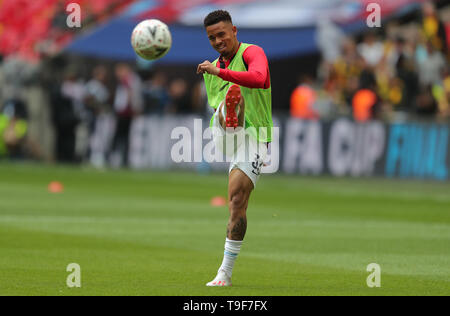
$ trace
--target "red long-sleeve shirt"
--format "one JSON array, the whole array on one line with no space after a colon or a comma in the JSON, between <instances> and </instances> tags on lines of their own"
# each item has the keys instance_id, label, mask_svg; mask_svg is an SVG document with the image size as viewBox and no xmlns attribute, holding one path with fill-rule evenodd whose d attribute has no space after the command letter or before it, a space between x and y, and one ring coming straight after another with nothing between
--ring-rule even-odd
<instances>
[{"instance_id":1,"label":"red long-sleeve shirt","mask_svg":"<svg viewBox=\"0 0 450 316\"><path fill-rule=\"evenodd\" d=\"M224 80L249 88L268 89L270 86L270 75L267 57L261 47L254 45L252 45L245 50L243 54L244 63L248 66L246 71L241 72L239 71L234 71L227 69L232 59L225 61L220 57L216 65L220 70L219 77Z\"/></svg>"}]
</instances>

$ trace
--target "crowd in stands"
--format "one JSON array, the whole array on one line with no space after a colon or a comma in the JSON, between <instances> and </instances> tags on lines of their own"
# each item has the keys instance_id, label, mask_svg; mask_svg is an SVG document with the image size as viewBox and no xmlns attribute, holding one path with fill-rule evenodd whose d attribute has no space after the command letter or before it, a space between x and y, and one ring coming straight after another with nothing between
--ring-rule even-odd
<instances>
[{"instance_id":1,"label":"crowd in stands","mask_svg":"<svg viewBox=\"0 0 450 316\"><path fill-rule=\"evenodd\" d=\"M374 29L363 34L362 39L355 37L348 37L330 21L319 23L317 40L322 53L322 62L315 78L303 74L298 86L291 95L291 115L303 119L316 119L333 117L338 114L352 115L356 121L365 121L376 118L390 119L399 113L405 113L413 117L450 118L450 75L449 60L450 20L448 11L438 12L432 2L424 2L420 20L402 25L394 20L380 30ZM443 18L444 13L448 14Z\"/></svg>"},{"instance_id":2,"label":"crowd in stands","mask_svg":"<svg viewBox=\"0 0 450 316\"><path fill-rule=\"evenodd\" d=\"M71 41L74 35L78 32L89 30L91 25L93 26L115 15L120 12L135 0L98 0L94 1L82 0L2 0L0 3L0 54L6 56L14 53L22 58L32 62L36 62L44 56L52 56L59 52L65 45ZM73 3L77 4L84 9L79 11L83 22L83 28L67 28L67 21L69 12L67 12L68 5Z\"/></svg>"}]
</instances>

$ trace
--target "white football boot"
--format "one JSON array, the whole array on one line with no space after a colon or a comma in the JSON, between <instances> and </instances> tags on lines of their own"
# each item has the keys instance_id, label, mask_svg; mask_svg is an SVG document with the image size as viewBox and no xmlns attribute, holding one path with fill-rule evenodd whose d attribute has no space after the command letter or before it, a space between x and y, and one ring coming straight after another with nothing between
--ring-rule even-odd
<instances>
[{"instance_id":1,"label":"white football boot","mask_svg":"<svg viewBox=\"0 0 450 316\"><path fill-rule=\"evenodd\" d=\"M212 286L210 287L217 286L232 286L231 279L224 270L219 270L217 275L214 280L213 280L205 285L208 286Z\"/></svg>"}]
</instances>

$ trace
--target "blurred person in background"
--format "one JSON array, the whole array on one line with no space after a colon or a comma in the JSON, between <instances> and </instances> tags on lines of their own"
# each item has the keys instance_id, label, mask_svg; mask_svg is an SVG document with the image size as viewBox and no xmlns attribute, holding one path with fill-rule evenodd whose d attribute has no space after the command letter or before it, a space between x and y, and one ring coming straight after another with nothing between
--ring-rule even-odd
<instances>
[{"instance_id":1,"label":"blurred person in background","mask_svg":"<svg viewBox=\"0 0 450 316\"><path fill-rule=\"evenodd\" d=\"M299 80L299 84L296 89L292 92L290 100L290 111L291 117L307 120L318 120L320 117L318 112L314 109L314 105L316 101L317 97L316 92L313 87L313 79L308 75L302 75Z\"/></svg>"},{"instance_id":2,"label":"blurred person in background","mask_svg":"<svg viewBox=\"0 0 450 316\"><path fill-rule=\"evenodd\" d=\"M432 45L433 49L440 51L445 56L448 51L447 42L447 38L446 29L444 24L439 17L434 3L430 1L426 1L422 6L422 19L421 26L422 32L428 42Z\"/></svg>"},{"instance_id":3,"label":"blurred person in background","mask_svg":"<svg viewBox=\"0 0 450 316\"><path fill-rule=\"evenodd\" d=\"M407 45L406 41L403 36L398 35L393 39L386 39L385 44L385 53L382 60L378 63L386 64L386 71L389 71L389 76L393 77L398 74L398 67L400 58L407 59L411 58L413 54L407 49Z\"/></svg>"},{"instance_id":4,"label":"blurred person in background","mask_svg":"<svg viewBox=\"0 0 450 316\"><path fill-rule=\"evenodd\" d=\"M339 80L336 68L333 64L329 69L327 74L323 81L320 85L321 88L318 92L317 106L320 110L322 118L333 118L341 112L342 98L342 94L339 85Z\"/></svg>"},{"instance_id":5,"label":"blurred person in background","mask_svg":"<svg viewBox=\"0 0 450 316\"><path fill-rule=\"evenodd\" d=\"M76 71L72 68L70 68L65 71L63 82L59 85L54 86L51 92L52 117L55 130L56 144L55 143L56 158L58 162L73 163L78 162L79 160L76 154L76 130L81 121L82 101L84 97L84 93L83 86L78 81Z\"/></svg>"},{"instance_id":6,"label":"blurred person in background","mask_svg":"<svg viewBox=\"0 0 450 316\"><path fill-rule=\"evenodd\" d=\"M92 77L86 85L86 94L85 101L86 107L88 114L90 131L92 132L95 127L95 118L99 115L103 113L109 112L111 110L110 101L110 93L107 82L108 76L108 72L106 66L100 65L96 66L92 72Z\"/></svg>"},{"instance_id":7,"label":"blurred person in background","mask_svg":"<svg viewBox=\"0 0 450 316\"><path fill-rule=\"evenodd\" d=\"M436 84L440 82L442 74L444 70L446 65L446 61L444 55L440 51L435 49L432 43L429 40L426 44L426 57L419 65L419 78L421 86L426 86Z\"/></svg>"},{"instance_id":8,"label":"blurred person in background","mask_svg":"<svg viewBox=\"0 0 450 316\"><path fill-rule=\"evenodd\" d=\"M439 112L439 116L443 118L450 118L450 65L447 66L443 74L441 83L433 87L433 94L438 103Z\"/></svg>"},{"instance_id":9,"label":"blurred person in background","mask_svg":"<svg viewBox=\"0 0 450 316\"><path fill-rule=\"evenodd\" d=\"M111 157L113 166L118 167L123 165L128 166L129 139L130 135L131 125L133 118L141 114L143 110L142 85L139 77L131 68L128 64L121 63L115 66L115 74L117 82L117 85L114 98L114 108L116 119L116 127L111 150Z\"/></svg>"},{"instance_id":10,"label":"blurred person in background","mask_svg":"<svg viewBox=\"0 0 450 316\"><path fill-rule=\"evenodd\" d=\"M22 145L26 142L26 136L28 128L26 106L22 101L13 99L6 102L0 113L0 158L4 157L13 158L24 158L24 149Z\"/></svg>"},{"instance_id":11,"label":"blurred person in background","mask_svg":"<svg viewBox=\"0 0 450 316\"><path fill-rule=\"evenodd\" d=\"M374 91L370 89L360 89L354 95L352 104L353 110L353 117L355 121L362 123L371 120L375 117L374 112L375 106L377 102L377 97Z\"/></svg>"},{"instance_id":12,"label":"blurred person in background","mask_svg":"<svg viewBox=\"0 0 450 316\"><path fill-rule=\"evenodd\" d=\"M320 85L323 89L319 90L316 105L319 110L320 107L320 115L328 117L332 115L336 109L336 104L339 104L340 98L338 86L338 78L336 66L339 61L342 61L343 47L347 40L342 30L327 17L323 17L317 21L317 30L316 41L320 51L321 57L321 62L319 66L317 75Z\"/></svg>"},{"instance_id":13,"label":"blurred person in background","mask_svg":"<svg viewBox=\"0 0 450 316\"><path fill-rule=\"evenodd\" d=\"M192 96L192 107L193 113L201 116L205 116L205 118L210 116L214 113L213 112L212 108L208 106L207 94L205 85L203 80L197 82L194 86Z\"/></svg>"},{"instance_id":14,"label":"blurred person in background","mask_svg":"<svg viewBox=\"0 0 450 316\"><path fill-rule=\"evenodd\" d=\"M426 85L428 86L421 86L419 94L417 98L417 100L416 113L423 117L433 117L437 114L438 110L438 105L436 100L433 95L433 90L431 85Z\"/></svg>"},{"instance_id":15,"label":"blurred person in background","mask_svg":"<svg viewBox=\"0 0 450 316\"><path fill-rule=\"evenodd\" d=\"M395 111L408 111L413 109L414 99L418 89L417 78L414 69L413 61L411 57L411 53L407 52L404 38L397 35L393 38L387 38L385 42L385 53L383 57L375 67L374 72L376 80L376 91L383 105L382 109L390 115ZM363 73L367 71L366 69Z\"/></svg>"},{"instance_id":16,"label":"blurred person in background","mask_svg":"<svg viewBox=\"0 0 450 316\"><path fill-rule=\"evenodd\" d=\"M171 105L172 111L178 114L187 114L192 113L191 97L188 92L188 85L186 80L182 78L176 78L170 83L169 88L169 93L171 101Z\"/></svg>"},{"instance_id":17,"label":"blurred person in background","mask_svg":"<svg viewBox=\"0 0 450 316\"><path fill-rule=\"evenodd\" d=\"M167 87L167 78L166 74L162 71L156 71L149 80L143 83L144 113L147 114L153 114L162 115L168 112L168 107L170 102L170 98L169 93Z\"/></svg>"},{"instance_id":18,"label":"blurred person in background","mask_svg":"<svg viewBox=\"0 0 450 316\"><path fill-rule=\"evenodd\" d=\"M91 164L99 168L104 167L106 162L106 156L109 149L114 131L114 122L112 114L111 95L108 85L108 69L103 65L97 65L92 72L92 77L88 82L86 86L86 97L85 102L88 113L89 131L90 146L88 155L89 155Z\"/></svg>"},{"instance_id":19,"label":"blurred person in background","mask_svg":"<svg viewBox=\"0 0 450 316\"><path fill-rule=\"evenodd\" d=\"M360 79L359 88L353 96L351 105L353 110L353 117L355 121L362 123L378 118L380 102L378 95L376 93L376 81L375 77L373 73L370 69L366 69L366 70L362 72Z\"/></svg>"},{"instance_id":20,"label":"blurred person in background","mask_svg":"<svg viewBox=\"0 0 450 316\"><path fill-rule=\"evenodd\" d=\"M401 53L396 64L396 68L397 78L401 81L402 85L402 98L399 104L399 110L410 111L414 110L417 95L419 88L419 80L417 72L416 72L413 59L407 55Z\"/></svg>"},{"instance_id":21,"label":"blurred person in background","mask_svg":"<svg viewBox=\"0 0 450 316\"><path fill-rule=\"evenodd\" d=\"M343 31L338 27L327 17L322 17L317 23L318 29L317 34L316 41L321 53L322 59L329 64L333 64L341 55L342 44L345 38Z\"/></svg>"},{"instance_id":22,"label":"blurred person in background","mask_svg":"<svg viewBox=\"0 0 450 316\"><path fill-rule=\"evenodd\" d=\"M26 86L36 73L36 67L13 55L4 59L0 66L0 105L7 101L13 100L22 103L27 109L27 105L25 101L26 90Z\"/></svg>"},{"instance_id":23,"label":"blurred person in background","mask_svg":"<svg viewBox=\"0 0 450 316\"><path fill-rule=\"evenodd\" d=\"M86 92L86 84L84 78L83 78L79 69L81 65L79 61L75 60L69 67L67 70L70 79L64 81L61 87L63 94L71 100L75 111L75 115L79 118L79 122L76 127L75 134L75 152L77 163L85 160L88 149L89 141L90 110L89 112L85 104Z\"/></svg>"},{"instance_id":24,"label":"blurred person in background","mask_svg":"<svg viewBox=\"0 0 450 316\"><path fill-rule=\"evenodd\" d=\"M356 44L353 38L346 38L342 45L342 55L335 62L333 66L333 71L329 73L327 81L327 90L332 90L333 92L335 101L340 107L339 112L346 114L348 111L348 104L350 104L352 96L358 88L358 78L365 64L363 59L358 53Z\"/></svg>"},{"instance_id":25,"label":"blurred person in background","mask_svg":"<svg viewBox=\"0 0 450 316\"><path fill-rule=\"evenodd\" d=\"M377 91L379 96L382 100L386 106L385 108L390 112L394 111L393 105L398 101L398 89L392 89L392 82L394 78L395 68L391 66L387 55L385 59L384 57L380 62L374 69L374 73L377 86Z\"/></svg>"},{"instance_id":26,"label":"blurred person in background","mask_svg":"<svg viewBox=\"0 0 450 316\"><path fill-rule=\"evenodd\" d=\"M359 54L364 60L368 67L374 67L380 62L383 57L384 53L384 47L383 43L379 41L374 31L369 31L364 35L363 42L358 45L357 48Z\"/></svg>"},{"instance_id":27,"label":"blurred person in background","mask_svg":"<svg viewBox=\"0 0 450 316\"><path fill-rule=\"evenodd\" d=\"M25 120L27 111L27 106L24 101L24 90L28 69L27 65L17 58L12 56L6 59L0 66L0 109L2 110L0 113L0 156L10 156L11 151L15 151L15 145L24 135L27 125Z\"/></svg>"},{"instance_id":28,"label":"blurred person in background","mask_svg":"<svg viewBox=\"0 0 450 316\"><path fill-rule=\"evenodd\" d=\"M389 21L384 29L384 53L383 60L391 69L395 68L395 65L403 49L404 43L403 38L399 36L399 28L398 24L394 21Z\"/></svg>"}]
</instances>

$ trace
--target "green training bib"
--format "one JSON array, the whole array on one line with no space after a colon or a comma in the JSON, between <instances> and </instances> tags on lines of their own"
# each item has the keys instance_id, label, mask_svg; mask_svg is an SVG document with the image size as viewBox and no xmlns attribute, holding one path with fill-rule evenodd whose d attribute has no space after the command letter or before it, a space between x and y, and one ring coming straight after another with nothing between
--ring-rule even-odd
<instances>
[{"instance_id":1,"label":"green training bib","mask_svg":"<svg viewBox=\"0 0 450 316\"><path fill-rule=\"evenodd\" d=\"M272 108L271 87L265 89L247 88L241 86L241 93L245 101L245 129L260 142L271 142L272 138L272 131L273 123L271 106ZM229 88L234 83L223 80L217 76L212 75L205 73L204 77L208 100L209 105L215 109L217 109L224 99ZM233 71L247 71L243 58L243 54L246 49L253 45L242 43L238 51L227 68ZM218 58L212 63L216 66ZM212 127L213 117L209 125Z\"/></svg>"}]
</instances>

